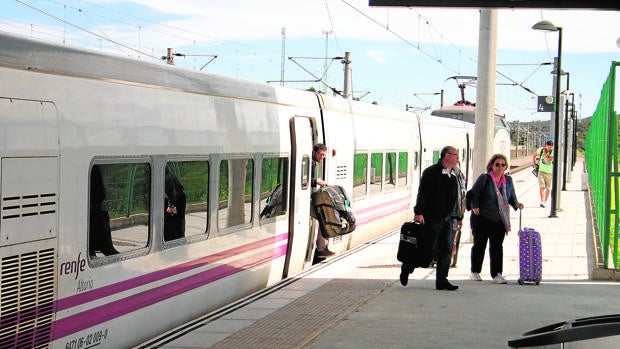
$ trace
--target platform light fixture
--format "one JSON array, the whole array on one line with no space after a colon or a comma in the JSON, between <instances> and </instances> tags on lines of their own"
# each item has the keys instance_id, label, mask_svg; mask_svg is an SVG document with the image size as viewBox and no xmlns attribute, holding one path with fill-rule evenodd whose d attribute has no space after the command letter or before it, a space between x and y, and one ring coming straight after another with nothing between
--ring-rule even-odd
<instances>
[{"instance_id":1,"label":"platform light fixture","mask_svg":"<svg viewBox=\"0 0 620 349\"><path fill-rule=\"evenodd\" d=\"M549 31L553 32L557 31L559 35L558 42L557 63L557 67L555 67L556 77L555 95L554 102L555 106L554 125L554 145L553 152L554 156L553 165L553 171L551 195L551 208L549 217L557 217L557 204L556 200L557 196L558 173L559 135L560 107L559 101L560 97L561 73L562 30L562 28L555 25L549 21L545 20L542 20L532 26L533 30Z\"/></svg>"}]
</instances>

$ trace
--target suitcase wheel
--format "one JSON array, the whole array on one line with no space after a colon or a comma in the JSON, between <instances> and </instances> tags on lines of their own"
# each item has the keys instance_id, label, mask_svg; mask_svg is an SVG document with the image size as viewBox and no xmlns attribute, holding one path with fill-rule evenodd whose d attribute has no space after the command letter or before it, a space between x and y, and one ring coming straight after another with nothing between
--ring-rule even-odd
<instances>
[{"instance_id":1,"label":"suitcase wheel","mask_svg":"<svg viewBox=\"0 0 620 349\"><path fill-rule=\"evenodd\" d=\"M539 285L541 280L539 279L538 278L535 282L536 285Z\"/></svg>"},{"instance_id":2,"label":"suitcase wheel","mask_svg":"<svg viewBox=\"0 0 620 349\"><path fill-rule=\"evenodd\" d=\"M518 279L518 281L519 285L523 285L524 283L525 282L521 279Z\"/></svg>"}]
</instances>

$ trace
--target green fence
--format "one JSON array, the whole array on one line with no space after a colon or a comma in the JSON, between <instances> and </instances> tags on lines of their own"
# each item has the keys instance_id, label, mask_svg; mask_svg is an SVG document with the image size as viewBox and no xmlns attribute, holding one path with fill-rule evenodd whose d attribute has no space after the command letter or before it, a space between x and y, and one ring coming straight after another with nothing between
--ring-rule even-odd
<instances>
[{"instance_id":1,"label":"green fence","mask_svg":"<svg viewBox=\"0 0 620 349\"><path fill-rule=\"evenodd\" d=\"M620 215L618 206L620 202L620 192L619 185L620 173L618 169L618 123L615 105L616 87L616 69L620 63L612 62L610 72L601 92L601 96L586 136L586 163L589 174L589 178L594 204L596 219L600 236L605 268L611 268L620 269L619 248Z\"/></svg>"}]
</instances>

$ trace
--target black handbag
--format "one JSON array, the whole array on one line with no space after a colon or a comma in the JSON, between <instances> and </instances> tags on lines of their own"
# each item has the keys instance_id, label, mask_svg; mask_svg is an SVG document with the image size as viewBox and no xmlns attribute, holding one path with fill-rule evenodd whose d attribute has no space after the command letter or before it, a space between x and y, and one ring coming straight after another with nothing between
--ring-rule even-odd
<instances>
[{"instance_id":1,"label":"black handbag","mask_svg":"<svg viewBox=\"0 0 620 349\"><path fill-rule=\"evenodd\" d=\"M401 227L400 239L397 254L397 259L404 264L413 267L421 267L425 268L429 267L432 261L432 241L429 241L432 234L426 234L426 227L418 222L413 222L405 222Z\"/></svg>"},{"instance_id":2,"label":"black handbag","mask_svg":"<svg viewBox=\"0 0 620 349\"><path fill-rule=\"evenodd\" d=\"M538 155L538 158L535 164L535 166L532 170L532 174L536 177L538 177L539 168L540 158L541 154L537 151ZM541 149L542 151L542 148Z\"/></svg>"}]
</instances>

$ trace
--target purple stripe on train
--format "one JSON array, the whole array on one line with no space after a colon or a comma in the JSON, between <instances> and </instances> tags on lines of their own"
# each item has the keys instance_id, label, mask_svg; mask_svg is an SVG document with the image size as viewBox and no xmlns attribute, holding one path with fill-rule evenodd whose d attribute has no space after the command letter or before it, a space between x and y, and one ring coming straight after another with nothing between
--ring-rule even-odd
<instances>
[{"instance_id":1,"label":"purple stripe on train","mask_svg":"<svg viewBox=\"0 0 620 349\"><path fill-rule=\"evenodd\" d=\"M154 304L231 275L281 257L285 255L287 246L283 245L277 247L272 250L255 254L226 265L222 265L170 283L94 308L56 321L54 325L53 341L74 333Z\"/></svg>"},{"instance_id":2,"label":"purple stripe on train","mask_svg":"<svg viewBox=\"0 0 620 349\"><path fill-rule=\"evenodd\" d=\"M181 273L213 263L217 262L223 259L285 240L289 237L287 233L242 246L223 251L192 261L188 262L130 279L62 299L57 301L57 311L64 310L82 304L112 295L153 282L177 275Z\"/></svg>"}]
</instances>

